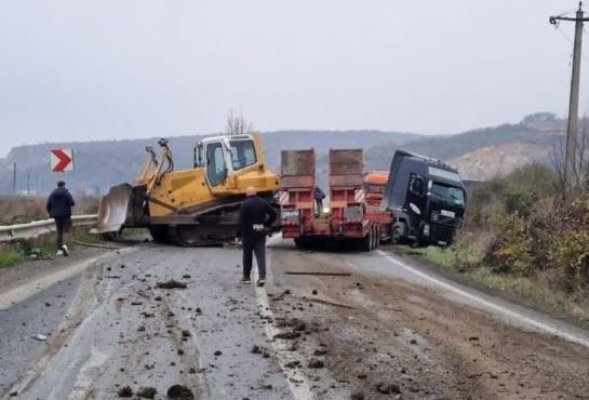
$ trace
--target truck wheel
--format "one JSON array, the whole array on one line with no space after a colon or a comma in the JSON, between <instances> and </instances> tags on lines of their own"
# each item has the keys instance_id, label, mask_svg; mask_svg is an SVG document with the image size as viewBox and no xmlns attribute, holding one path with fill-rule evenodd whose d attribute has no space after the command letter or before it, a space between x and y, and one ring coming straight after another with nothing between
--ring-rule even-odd
<instances>
[{"instance_id":1,"label":"truck wheel","mask_svg":"<svg viewBox=\"0 0 589 400\"><path fill-rule=\"evenodd\" d=\"M380 244L381 234L380 230L380 226L377 226L375 229L375 248L378 248Z\"/></svg>"},{"instance_id":2,"label":"truck wheel","mask_svg":"<svg viewBox=\"0 0 589 400\"><path fill-rule=\"evenodd\" d=\"M401 222L397 222L393 225L391 235L391 243L394 244L400 244L402 240L403 235L405 231L405 224Z\"/></svg>"}]
</instances>

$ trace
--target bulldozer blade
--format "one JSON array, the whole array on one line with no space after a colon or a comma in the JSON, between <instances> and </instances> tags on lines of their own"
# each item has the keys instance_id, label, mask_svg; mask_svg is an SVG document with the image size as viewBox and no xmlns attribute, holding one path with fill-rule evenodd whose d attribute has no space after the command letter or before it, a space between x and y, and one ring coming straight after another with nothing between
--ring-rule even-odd
<instances>
[{"instance_id":1,"label":"bulldozer blade","mask_svg":"<svg viewBox=\"0 0 589 400\"><path fill-rule=\"evenodd\" d=\"M132 186L126 183L111 187L108 194L102 197L99 207L95 232L101 234L112 232L118 232L125 223L127 219L128 212L132 191Z\"/></svg>"}]
</instances>

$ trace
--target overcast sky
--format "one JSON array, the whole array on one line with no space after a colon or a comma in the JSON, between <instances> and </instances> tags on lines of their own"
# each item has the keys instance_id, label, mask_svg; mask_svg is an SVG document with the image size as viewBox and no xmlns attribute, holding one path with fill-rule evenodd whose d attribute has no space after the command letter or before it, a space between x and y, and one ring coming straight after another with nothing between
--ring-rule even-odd
<instances>
[{"instance_id":1,"label":"overcast sky","mask_svg":"<svg viewBox=\"0 0 589 400\"><path fill-rule=\"evenodd\" d=\"M546 110L566 115L574 25L563 23L558 31L548 23L548 15L574 10L578 2L571 0L420 0L298 0L294 1L266 0L155 1L99 0L93 1L5 0L0 2L0 155L16 144L56 141L125 138L216 132L223 130L228 109L240 110L259 130L300 129L352 129L367 128L435 134L457 132L477 127L519 121L525 114ZM583 58L582 94L589 90L589 56ZM581 110L587 110L587 103L582 97Z\"/></svg>"}]
</instances>

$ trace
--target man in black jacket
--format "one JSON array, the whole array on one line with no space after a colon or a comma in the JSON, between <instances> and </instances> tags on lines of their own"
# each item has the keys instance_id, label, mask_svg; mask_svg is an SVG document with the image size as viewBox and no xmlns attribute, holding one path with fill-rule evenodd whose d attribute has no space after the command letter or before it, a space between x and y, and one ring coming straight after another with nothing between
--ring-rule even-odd
<instances>
[{"instance_id":1,"label":"man in black jacket","mask_svg":"<svg viewBox=\"0 0 589 400\"><path fill-rule=\"evenodd\" d=\"M74 200L66 187L64 181L59 181L57 184L57 188L53 190L48 199L46 209L51 218L54 218L55 222L57 237L57 255L68 255L68 248L63 237L68 233L71 226L71 209L75 204Z\"/></svg>"},{"instance_id":2,"label":"man in black jacket","mask_svg":"<svg viewBox=\"0 0 589 400\"><path fill-rule=\"evenodd\" d=\"M315 186L314 189L314 197L316 204L318 217L322 215L323 207L323 200L326 196L324 192L318 187L320 186Z\"/></svg>"},{"instance_id":3,"label":"man in black jacket","mask_svg":"<svg viewBox=\"0 0 589 400\"><path fill-rule=\"evenodd\" d=\"M266 271L266 261L265 254L266 234L269 228L277 217L277 213L267 201L257 196L255 188L249 186L246 190L247 199L241 204L239 216L238 236L241 236L243 247L243 276L240 281L244 283L251 283L252 257L252 251L255 255L258 268L259 279L256 285L261 286L265 285Z\"/></svg>"}]
</instances>

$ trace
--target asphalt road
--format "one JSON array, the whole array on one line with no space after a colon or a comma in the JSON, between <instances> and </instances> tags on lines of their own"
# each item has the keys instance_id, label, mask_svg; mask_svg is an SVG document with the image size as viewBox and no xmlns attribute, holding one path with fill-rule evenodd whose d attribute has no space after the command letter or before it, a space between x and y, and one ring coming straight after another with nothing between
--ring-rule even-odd
<instances>
[{"instance_id":1,"label":"asphalt road","mask_svg":"<svg viewBox=\"0 0 589 400\"><path fill-rule=\"evenodd\" d=\"M136 396L141 388L155 388L155 398L167 399L167 390L176 384L184 386L198 399L225 399L466 398L589 398L589 338L586 332L527 309L456 284L424 270L387 250L370 254L299 252L289 243L276 238L271 240L269 281L266 289L240 283L240 251L235 248L181 248L143 243L118 251L95 254L42 275L35 274L0 292L0 398L41 399L116 399L127 385ZM158 284L173 280L186 284L186 288L158 288ZM290 274L317 272L338 272L340 276ZM43 342L32 337L39 333L48 336Z\"/></svg>"}]
</instances>

